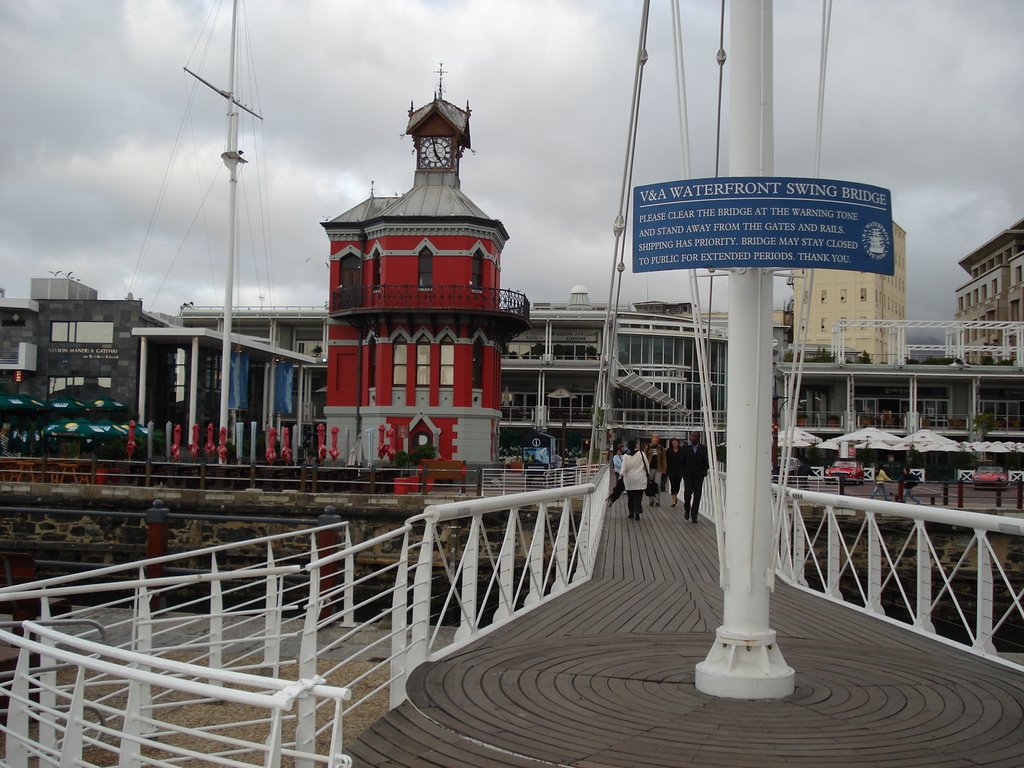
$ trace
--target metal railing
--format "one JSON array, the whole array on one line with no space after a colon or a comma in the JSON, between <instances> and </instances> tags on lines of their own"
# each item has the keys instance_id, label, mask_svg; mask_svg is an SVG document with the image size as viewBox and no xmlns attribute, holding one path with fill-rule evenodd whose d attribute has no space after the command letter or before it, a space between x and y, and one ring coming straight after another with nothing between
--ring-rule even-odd
<instances>
[{"instance_id":1,"label":"metal railing","mask_svg":"<svg viewBox=\"0 0 1024 768\"><path fill-rule=\"evenodd\" d=\"M442 656L591 578L603 522L609 472L605 467L568 469L565 478L587 475L593 482L428 507L396 530L353 544L347 523L333 521L305 530L181 553L0 589L0 612L38 600L40 618L0 637L19 651L16 670L0 678L0 698L8 698L4 768L105 764L117 750L132 757L131 765L166 765L191 759L219 765L276 764L283 758L300 767L351 765L343 753L346 715L383 696L390 707L404 701L406 680L419 664ZM244 707L218 718L218 703ZM107 640L99 644L88 635L102 625ZM57 603L74 605L68 613L51 616Z\"/></svg>"},{"instance_id":2,"label":"metal railing","mask_svg":"<svg viewBox=\"0 0 1024 768\"><path fill-rule=\"evenodd\" d=\"M483 288L461 285L420 287L416 285L381 285L347 288L336 288L331 291L330 312L335 313L350 311L388 309L472 310L513 315L528 321L530 313L530 304L525 294L507 289Z\"/></svg>"},{"instance_id":3,"label":"metal railing","mask_svg":"<svg viewBox=\"0 0 1024 768\"><path fill-rule=\"evenodd\" d=\"M1014 558L1024 544L1024 521L988 514L788 489L777 523L777 576L788 583L932 637L968 647L977 653L998 659L998 652L1020 651L1024 644L1024 575Z\"/></svg>"}]
</instances>

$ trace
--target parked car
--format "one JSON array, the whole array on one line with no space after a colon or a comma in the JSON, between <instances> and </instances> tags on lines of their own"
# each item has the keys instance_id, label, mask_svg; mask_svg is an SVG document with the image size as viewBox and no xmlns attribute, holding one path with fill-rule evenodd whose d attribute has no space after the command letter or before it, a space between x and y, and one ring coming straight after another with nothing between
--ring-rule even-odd
<instances>
[{"instance_id":1,"label":"parked car","mask_svg":"<svg viewBox=\"0 0 1024 768\"><path fill-rule=\"evenodd\" d=\"M788 475L790 479L811 476L811 468L806 462L796 457L790 457L788 464ZM778 479L780 472L780 466L773 466L773 479Z\"/></svg>"},{"instance_id":2,"label":"parked car","mask_svg":"<svg viewBox=\"0 0 1024 768\"><path fill-rule=\"evenodd\" d=\"M1008 486L1008 473L1004 468L997 465L981 465L976 468L973 475L973 483L976 488L980 487L1005 488Z\"/></svg>"},{"instance_id":3,"label":"parked car","mask_svg":"<svg viewBox=\"0 0 1024 768\"><path fill-rule=\"evenodd\" d=\"M834 461L833 464L825 469L824 473L826 477L835 478L844 477L847 482L863 483L865 478L865 473L863 464L859 461L847 459L842 459Z\"/></svg>"}]
</instances>

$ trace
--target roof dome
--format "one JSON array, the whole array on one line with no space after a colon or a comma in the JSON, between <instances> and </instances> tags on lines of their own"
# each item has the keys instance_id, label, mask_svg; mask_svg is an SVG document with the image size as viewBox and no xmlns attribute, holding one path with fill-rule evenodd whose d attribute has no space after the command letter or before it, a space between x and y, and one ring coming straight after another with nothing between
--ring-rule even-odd
<instances>
[{"instance_id":1,"label":"roof dome","mask_svg":"<svg viewBox=\"0 0 1024 768\"><path fill-rule=\"evenodd\" d=\"M571 290L570 300L569 302L570 306L590 306L589 295L588 289L584 286L580 285L576 285Z\"/></svg>"}]
</instances>

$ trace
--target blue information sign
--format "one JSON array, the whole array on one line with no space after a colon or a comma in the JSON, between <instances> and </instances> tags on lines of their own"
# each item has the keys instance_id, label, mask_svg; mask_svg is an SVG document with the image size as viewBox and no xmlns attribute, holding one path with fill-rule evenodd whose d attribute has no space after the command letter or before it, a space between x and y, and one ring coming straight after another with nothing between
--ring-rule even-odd
<instances>
[{"instance_id":1,"label":"blue information sign","mask_svg":"<svg viewBox=\"0 0 1024 768\"><path fill-rule=\"evenodd\" d=\"M634 272L700 268L830 268L892 275L894 271L891 198L887 189L845 181L776 177L729 177L667 182L634 188L633 261Z\"/></svg>"}]
</instances>

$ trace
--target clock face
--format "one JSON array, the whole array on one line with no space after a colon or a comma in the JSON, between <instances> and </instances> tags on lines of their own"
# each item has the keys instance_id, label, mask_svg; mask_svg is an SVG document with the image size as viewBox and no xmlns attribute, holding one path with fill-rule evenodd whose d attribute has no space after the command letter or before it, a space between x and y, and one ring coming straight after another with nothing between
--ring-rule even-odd
<instances>
[{"instance_id":1,"label":"clock face","mask_svg":"<svg viewBox=\"0 0 1024 768\"><path fill-rule=\"evenodd\" d=\"M452 159L452 137L423 136L420 140L418 156L418 164L420 168L450 168Z\"/></svg>"}]
</instances>

